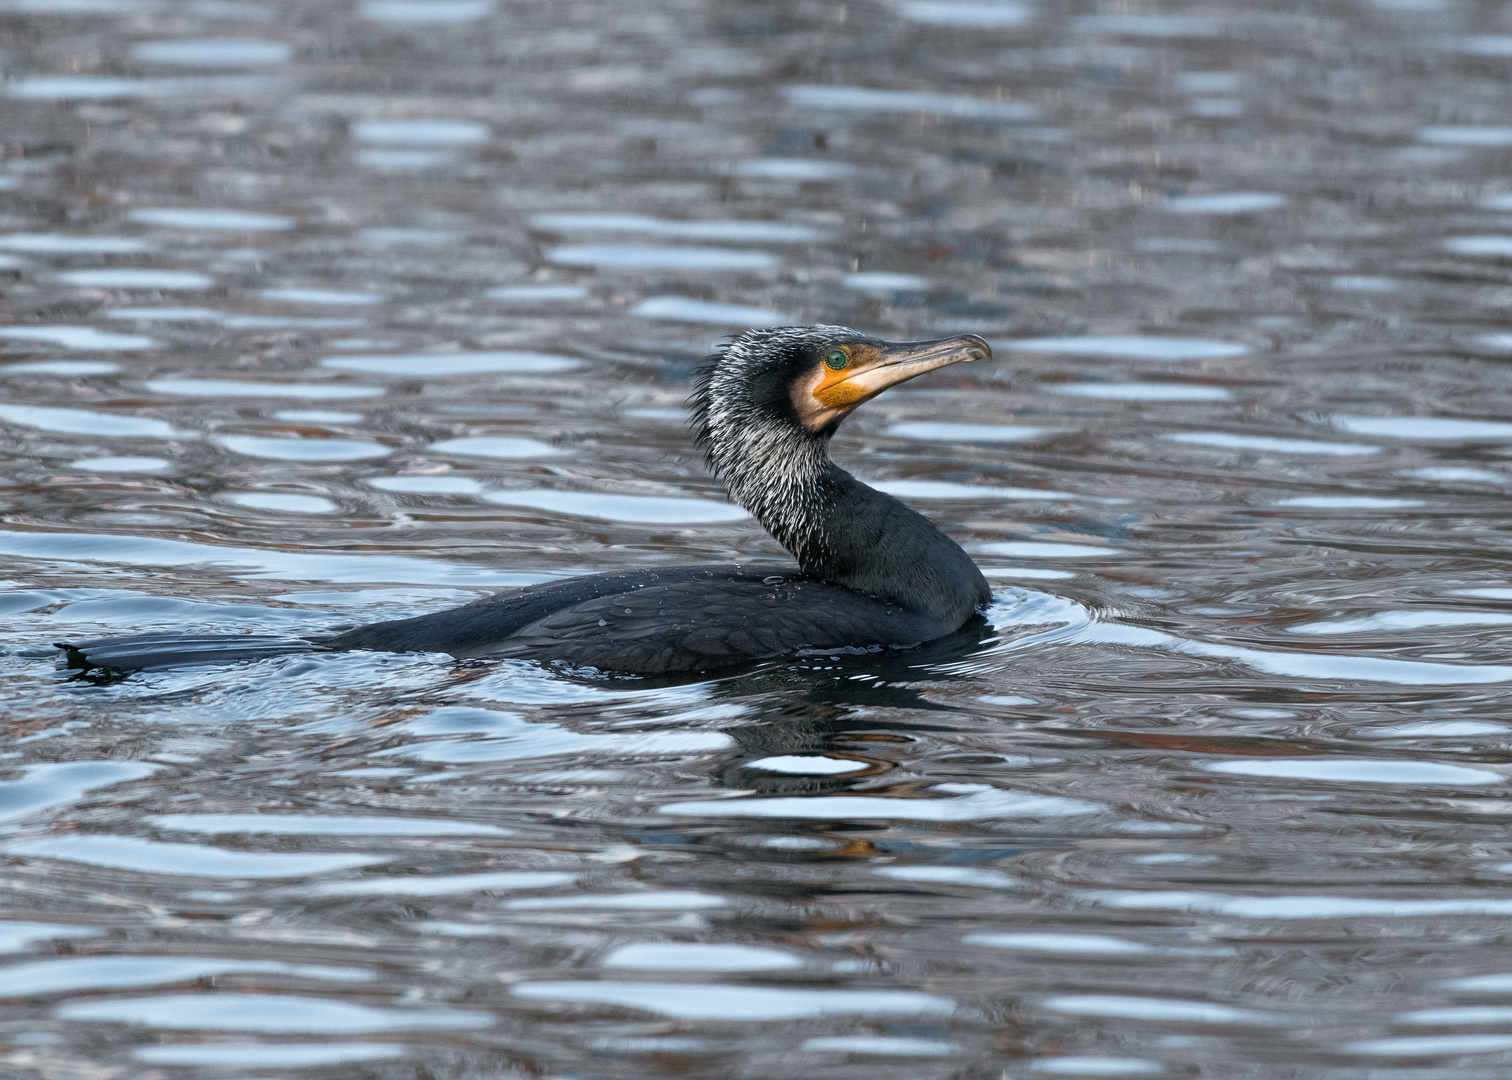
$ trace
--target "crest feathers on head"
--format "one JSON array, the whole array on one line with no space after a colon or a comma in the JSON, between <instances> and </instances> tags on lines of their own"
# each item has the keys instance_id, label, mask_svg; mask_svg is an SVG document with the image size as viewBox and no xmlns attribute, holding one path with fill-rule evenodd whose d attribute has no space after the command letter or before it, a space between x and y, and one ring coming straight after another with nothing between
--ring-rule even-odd
<instances>
[{"instance_id":1,"label":"crest feathers on head","mask_svg":"<svg viewBox=\"0 0 1512 1080\"><path fill-rule=\"evenodd\" d=\"M694 387L689 399L691 409L690 426L697 442L710 452L711 464L715 464L712 443L726 422L759 423L762 403L753 397L753 391L763 375L775 373L795 355L819 350L828 343L864 339L865 335L849 327L821 324L804 326L776 326L750 330L721 343L718 351L704 358L695 376Z\"/></svg>"}]
</instances>

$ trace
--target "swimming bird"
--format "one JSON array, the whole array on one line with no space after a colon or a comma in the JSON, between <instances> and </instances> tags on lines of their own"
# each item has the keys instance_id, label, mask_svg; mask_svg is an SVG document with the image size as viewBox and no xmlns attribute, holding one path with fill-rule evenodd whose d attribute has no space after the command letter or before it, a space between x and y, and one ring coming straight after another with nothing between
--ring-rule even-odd
<instances>
[{"instance_id":1,"label":"swimming bird","mask_svg":"<svg viewBox=\"0 0 1512 1080\"><path fill-rule=\"evenodd\" d=\"M760 328L741 334L703 364L690 400L695 437L728 490L793 557L795 564L755 563L624 570L535 585L433 614L363 626L334 636L302 638L157 634L60 644L67 666L130 670L265 657L304 651L442 652L458 658L527 658L577 672L640 675L709 671L781 654L852 652L911 647L949 635L967 624L990 600L989 586L966 552L924 516L858 480L830 459L828 446L840 423L860 405L890 387L947 365L991 358L989 345L974 334L928 341L890 342L838 325Z\"/></svg>"}]
</instances>

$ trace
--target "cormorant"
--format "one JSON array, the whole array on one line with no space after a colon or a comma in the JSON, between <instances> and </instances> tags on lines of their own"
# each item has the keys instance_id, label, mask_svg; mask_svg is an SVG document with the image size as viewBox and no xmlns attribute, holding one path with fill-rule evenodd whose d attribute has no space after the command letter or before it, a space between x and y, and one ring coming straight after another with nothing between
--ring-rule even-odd
<instances>
[{"instance_id":1,"label":"cormorant","mask_svg":"<svg viewBox=\"0 0 1512 1080\"><path fill-rule=\"evenodd\" d=\"M841 422L855 407L894 385L949 364L991 358L990 346L975 334L921 342L888 342L842 326L762 328L744 333L706 360L690 400L695 436L730 492L795 559L797 564L733 564L626 570L541 584L433 614L364 626L334 636L299 639L259 636L153 634L61 644L68 666L132 670L320 651L446 652L457 658L527 658L572 669L643 675L714 670L758 658L803 652L852 652L908 647L940 638L961 628L991 599L987 582L964 550L918 512L864 484L830 460L827 445Z\"/></svg>"}]
</instances>

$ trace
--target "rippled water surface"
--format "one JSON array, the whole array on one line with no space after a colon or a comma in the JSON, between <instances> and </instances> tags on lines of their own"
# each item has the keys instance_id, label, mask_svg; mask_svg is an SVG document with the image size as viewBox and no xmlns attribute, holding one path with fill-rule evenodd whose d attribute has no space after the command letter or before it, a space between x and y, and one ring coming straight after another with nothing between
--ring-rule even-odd
<instances>
[{"instance_id":1,"label":"rippled water surface","mask_svg":"<svg viewBox=\"0 0 1512 1080\"><path fill-rule=\"evenodd\" d=\"M1207 6L958 0L814 2L0 0L0 554L0 696L0 1074L25 1079L888 1077L1498 1078L1512 1073L1512 750L1508 485L1511 480L1512 8L1458 0ZM981 333L998 359L932 374L865 406L835 441L837 458L933 517L977 557L997 591L980 639L896 656L776 661L702 682L575 681L523 663L355 653L94 679L55 669L49 641L153 629L295 634L437 610L495 591L583 572L783 555L705 472L681 422L691 371L713 342L750 324L837 321L896 338Z\"/></svg>"}]
</instances>

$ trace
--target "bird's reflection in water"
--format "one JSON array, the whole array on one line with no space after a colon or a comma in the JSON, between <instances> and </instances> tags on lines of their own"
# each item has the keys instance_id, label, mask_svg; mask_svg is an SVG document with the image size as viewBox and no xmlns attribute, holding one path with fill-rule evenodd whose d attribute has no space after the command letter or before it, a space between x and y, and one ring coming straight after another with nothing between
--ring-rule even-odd
<instances>
[{"instance_id":1,"label":"bird's reflection in water","mask_svg":"<svg viewBox=\"0 0 1512 1080\"><path fill-rule=\"evenodd\" d=\"M771 662L709 683L710 701L729 700L757 706L747 721L721 728L738 746L709 768L708 777L717 790L758 798L819 797L852 793L903 798L930 798L931 784L918 778L886 779L920 744L981 723L938 699L942 688L974 685L980 680L963 661L982 660L1001 642L1003 631L979 616L955 634L913 649L861 655L840 655ZM637 845L695 850L737 863L791 864L795 867L876 862L879 869L909 857L958 866L989 865L1029 850L1065 847L1065 836L1028 837L1014 832L984 843L948 843L943 849L920 833L917 825L840 815L833 817L786 817L657 821L642 817L625 828L624 841ZM787 899L818 903L831 896L928 888L879 878L863 887L842 886L825 876L813 881L784 880L777 891ZM760 762L801 768L815 760L838 768L854 764L843 772L789 772L760 767ZM749 889L723 881L721 888Z\"/></svg>"},{"instance_id":2,"label":"bird's reflection in water","mask_svg":"<svg viewBox=\"0 0 1512 1080\"><path fill-rule=\"evenodd\" d=\"M985 618L977 615L955 633L911 649L778 658L749 664L711 678L706 673L611 679L591 670L532 672L549 680L615 695L619 691L659 700L667 690L696 689L700 709L738 702L742 722L718 729L738 746L710 775L725 787L762 793L817 794L846 790L860 781L873 781L893 765L846 744L854 733L867 732L868 741L911 741L911 732L954 730L959 713L929 696L942 685L973 682L971 675L948 670L948 665L982 655L999 640L999 634ZM485 681L494 682L513 661L474 660L438 665L445 674L421 695L429 706L453 704L452 697ZM806 775L751 768L748 763L773 756L826 756L855 760L856 769L828 775ZM604 702L596 696L588 700L565 702L548 719L569 721L599 719Z\"/></svg>"}]
</instances>

